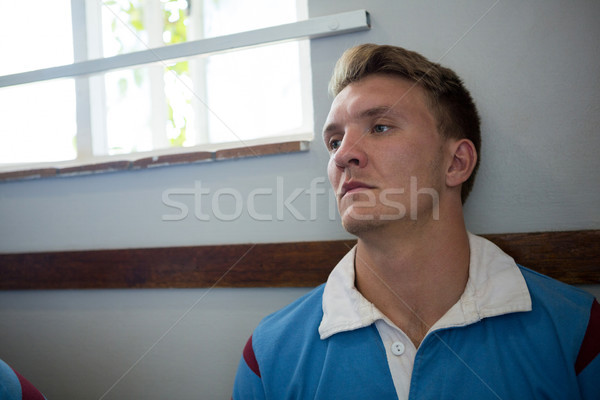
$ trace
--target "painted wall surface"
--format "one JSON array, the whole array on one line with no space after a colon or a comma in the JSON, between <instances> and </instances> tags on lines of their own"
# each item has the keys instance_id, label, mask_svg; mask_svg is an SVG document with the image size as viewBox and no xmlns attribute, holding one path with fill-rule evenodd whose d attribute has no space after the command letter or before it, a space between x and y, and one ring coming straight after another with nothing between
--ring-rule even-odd
<instances>
[{"instance_id":1,"label":"painted wall surface","mask_svg":"<svg viewBox=\"0 0 600 400\"><path fill-rule=\"evenodd\" d=\"M546 230L596 229L600 228L600 156L600 135L595 131L600 124L600 49L596 44L600 33L600 3L595 1L474 1L310 0L309 10L311 17L364 8L371 12L371 31L312 41L311 50L316 138L306 153L92 176L0 183L0 252L18 252L341 239L350 237L340 226L336 213L332 211L325 171L328 155L320 141L320 131L331 102L325 90L333 65L345 48L367 41L405 46L454 69L464 80L479 107L483 122L482 162L475 188L466 206L467 227L475 233L523 232ZM174 398L227 399L244 342L262 317L305 293L307 289L26 291L0 292L0 356L18 369L51 398L69 399ZM194 214L194 197L186 194L174 198L189 206L189 216L178 221L165 221L178 211L162 202L164 193L199 188L209 189L200 207L210 220L201 222ZM239 218L229 222L220 217L235 214L235 207L227 196L220 197L216 214L211 202L220 189L238 191L246 203ZM256 188L271 193L256 197L255 212L273 217L268 221L254 220L247 206L247 198ZM292 209L282 205L293 193ZM598 294L597 285L585 288Z\"/></svg>"}]
</instances>

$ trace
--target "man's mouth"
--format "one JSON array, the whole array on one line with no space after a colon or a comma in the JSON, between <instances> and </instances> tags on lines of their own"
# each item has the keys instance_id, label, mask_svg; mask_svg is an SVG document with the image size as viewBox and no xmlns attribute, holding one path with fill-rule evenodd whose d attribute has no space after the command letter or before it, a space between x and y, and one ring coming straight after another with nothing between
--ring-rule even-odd
<instances>
[{"instance_id":1,"label":"man's mouth","mask_svg":"<svg viewBox=\"0 0 600 400\"><path fill-rule=\"evenodd\" d=\"M344 183L342 186L340 193L340 198L349 193L353 193L358 192L365 189L371 189L375 187L359 181L354 181L350 180L350 181Z\"/></svg>"}]
</instances>

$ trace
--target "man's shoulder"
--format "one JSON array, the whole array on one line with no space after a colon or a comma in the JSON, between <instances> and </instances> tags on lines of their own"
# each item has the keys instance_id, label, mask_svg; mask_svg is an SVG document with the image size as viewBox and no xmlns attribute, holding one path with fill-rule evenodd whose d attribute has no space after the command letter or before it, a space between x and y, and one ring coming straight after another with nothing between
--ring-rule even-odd
<instances>
[{"instance_id":1,"label":"man's shoulder","mask_svg":"<svg viewBox=\"0 0 600 400\"><path fill-rule=\"evenodd\" d=\"M530 293L534 318L539 321L546 321L553 327L560 330L564 335L571 336L578 346L588 325L594 297L588 292L527 268L519 266L527 284Z\"/></svg>"},{"instance_id":2,"label":"man's shoulder","mask_svg":"<svg viewBox=\"0 0 600 400\"><path fill-rule=\"evenodd\" d=\"M588 393L596 393L597 377L600 370L600 364L598 358L600 351L599 341L600 337L600 306L594 296L583 290L556 280L547 276L520 266L521 270L529 288L532 300L533 321L540 323L544 329L538 330L534 340L540 343L544 343L542 338L549 332L554 332L561 343L561 347L569 352L571 358L568 359L574 367L575 373L579 376L582 371L588 371L586 377L595 376L590 380L584 379Z\"/></svg>"},{"instance_id":3,"label":"man's shoulder","mask_svg":"<svg viewBox=\"0 0 600 400\"><path fill-rule=\"evenodd\" d=\"M528 286L532 297L536 298L545 303L549 303L549 306L563 306L569 308L582 308L589 311L589 308L594 299L591 294L583 290L520 265L518 266Z\"/></svg>"},{"instance_id":4,"label":"man's shoulder","mask_svg":"<svg viewBox=\"0 0 600 400\"><path fill-rule=\"evenodd\" d=\"M317 331L323 315L322 306L322 298L324 287L324 283L281 309L269 315L263 319L253 333L253 342L258 345L269 342L273 343L281 339L288 340L295 338L306 337L306 335L314 335Z\"/></svg>"}]
</instances>

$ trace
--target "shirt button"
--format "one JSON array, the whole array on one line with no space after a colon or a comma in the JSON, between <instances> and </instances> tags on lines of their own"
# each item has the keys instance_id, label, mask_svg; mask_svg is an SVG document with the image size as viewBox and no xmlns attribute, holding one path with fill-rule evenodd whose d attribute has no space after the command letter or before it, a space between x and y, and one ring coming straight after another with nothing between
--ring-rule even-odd
<instances>
[{"instance_id":1,"label":"shirt button","mask_svg":"<svg viewBox=\"0 0 600 400\"><path fill-rule=\"evenodd\" d=\"M403 343L399 341L395 341L397 342L392 343L391 348L392 353L397 356L399 356L403 354L405 350L405 347Z\"/></svg>"}]
</instances>

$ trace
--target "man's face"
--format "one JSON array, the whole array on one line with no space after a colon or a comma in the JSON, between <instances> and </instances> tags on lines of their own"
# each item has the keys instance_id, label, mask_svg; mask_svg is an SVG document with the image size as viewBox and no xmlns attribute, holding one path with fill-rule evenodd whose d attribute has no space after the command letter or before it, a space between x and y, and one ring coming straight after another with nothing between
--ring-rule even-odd
<instances>
[{"instance_id":1,"label":"man's face","mask_svg":"<svg viewBox=\"0 0 600 400\"><path fill-rule=\"evenodd\" d=\"M363 232L401 221L431 219L439 203L436 198L444 188L444 172L448 157L447 141L443 140L437 130L435 118L428 109L423 89L404 79L385 75L371 75L344 88L334 100L323 131L324 141L330 153L328 168L329 179L335 191L342 222L346 230L358 236Z\"/></svg>"}]
</instances>

